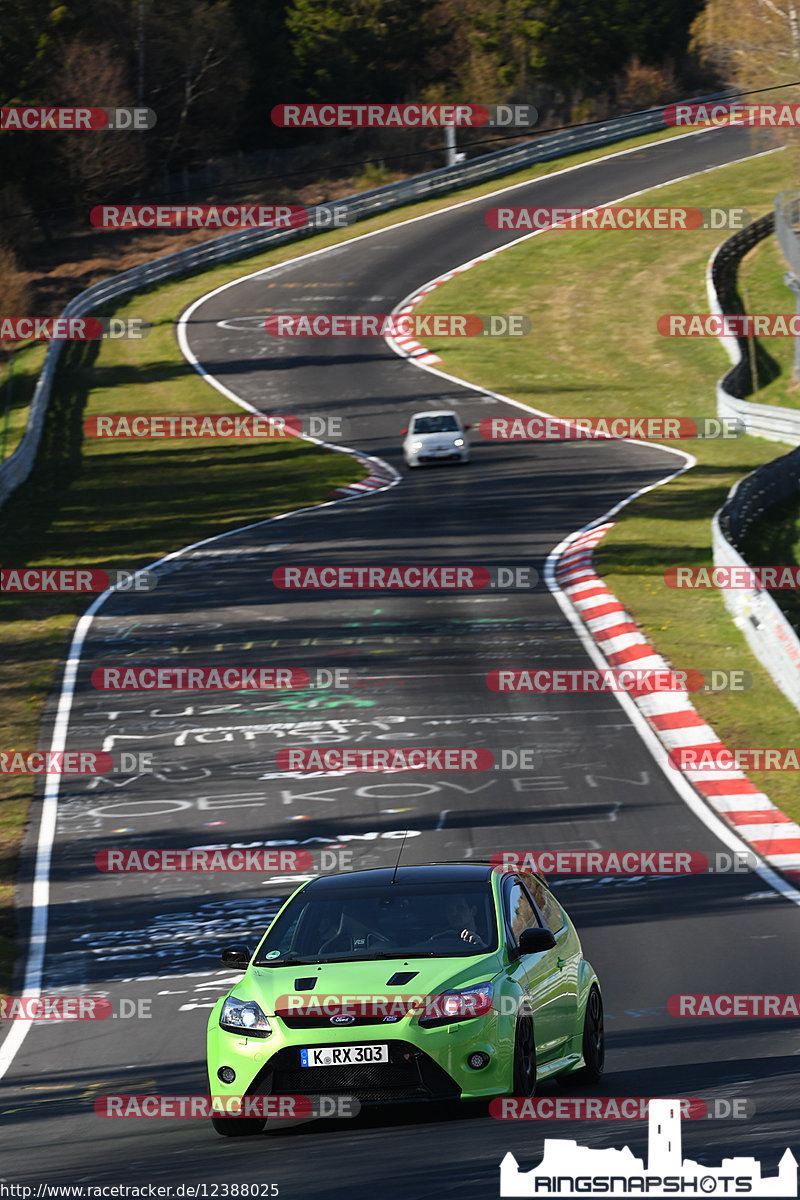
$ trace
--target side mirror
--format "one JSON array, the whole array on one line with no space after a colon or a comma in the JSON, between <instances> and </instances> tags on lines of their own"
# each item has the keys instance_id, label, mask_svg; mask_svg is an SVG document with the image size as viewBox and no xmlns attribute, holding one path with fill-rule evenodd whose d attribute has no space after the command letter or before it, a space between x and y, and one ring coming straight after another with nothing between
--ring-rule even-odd
<instances>
[{"instance_id":1,"label":"side mirror","mask_svg":"<svg viewBox=\"0 0 800 1200\"><path fill-rule=\"evenodd\" d=\"M529 928L522 931L519 938L519 949L521 954L533 954L542 952L556 946L556 940L554 935L550 930L543 928Z\"/></svg>"},{"instance_id":2,"label":"side mirror","mask_svg":"<svg viewBox=\"0 0 800 1200\"><path fill-rule=\"evenodd\" d=\"M245 944L232 947L228 947L222 951L221 958L223 965L231 967L238 967L247 968L253 953Z\"/></svg>"},{"instance_id":3,"label":"side mirror","mask_svg":"<svg viewBox=\"0 0 800 1200\"><path fill-rule=\"evenodd\" d=\"M473 425L469 424L465 424L463 427L465 431L467 431L471 429Z\"/></svg>"},{"instance_id":4,"label":"side mirror","mask_svg":"<svg viewBox=\"0 0 800 1200\"><path fill-rule=\"evenodd\" d=\"M407 428L403 428L401 431L402 434L408 434L408 430Z\"/></svg>"}]
</instances>

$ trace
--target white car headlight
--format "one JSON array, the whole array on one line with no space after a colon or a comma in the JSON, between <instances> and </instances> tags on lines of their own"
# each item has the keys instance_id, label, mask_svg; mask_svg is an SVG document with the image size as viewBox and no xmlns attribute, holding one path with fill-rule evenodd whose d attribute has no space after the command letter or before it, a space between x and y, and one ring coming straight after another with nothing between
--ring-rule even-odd
<instances>
[{"instance_id":1,"label":"white car headlight","mask_svg":"<svg viewBox=\"0 0 800 1200\"><path fill-rule=\"evenodd\" d=\"M257 1003L253 1001L243 1001L231 995L225 1001L221 1010L219 1020L220 1027L230 1032L240 1033L250 1037L266 1038L271 1035L272 1029L266 1017Z\"/></svg>"},{"instance_id":2,"label":"white car headlight","mask_svg":"<svg viewBox=\"0 0 800 1200\"><path fill-rule=\"evenodd\" d=\"M423 441L412 441L411 446L412 451L420 451L423 447Z\"/></svg>"},{"instance_id":3,"label":"white car headlight","mask_svg":"<svg viewBox=\"0 0 800 1200\"><path fill-rule=\"evenodd\" d=\"M453 444L457 447L463 447L465 443L463 438L456 438Z\"/></svg>"}]
</instances>

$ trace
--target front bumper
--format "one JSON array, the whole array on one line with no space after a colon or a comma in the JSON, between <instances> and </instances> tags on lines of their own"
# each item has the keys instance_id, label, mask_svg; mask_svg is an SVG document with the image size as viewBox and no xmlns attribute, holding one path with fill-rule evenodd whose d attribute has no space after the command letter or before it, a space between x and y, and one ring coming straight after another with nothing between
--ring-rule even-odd
<instances>
[{"instance_id":1,"label":"front bumper","mask_svg":"<svg viewBox=\"0 0 800 1200\"><path fill-rule=\"evenodd\" d=\"M274 1032L264 1040L229 1033L218 1026L219 1005L212 1013L208 1036L208 1071L214 1095L354 1095L362 1104L407 1101L489 1097L508 1093L512 1089L513 1025L510 1034L505 1031L510 1022L500 1020L496 1013L430 1029L419 1026L414 1018L407 1017L388 1028L385 1024L330 1028L288 1029L279 1018L268 1017ZM360 1045L385 1044L389 1050L389 1062L301 1068L300 1049L324 1045ZM467 1065L468 1056L477 1050L489 1055L489 1065L477 1070ZM221 1066L232 1067L236 1074L235 1082L226 1086L216 1074Z\"/></svg>"}]
</instances>

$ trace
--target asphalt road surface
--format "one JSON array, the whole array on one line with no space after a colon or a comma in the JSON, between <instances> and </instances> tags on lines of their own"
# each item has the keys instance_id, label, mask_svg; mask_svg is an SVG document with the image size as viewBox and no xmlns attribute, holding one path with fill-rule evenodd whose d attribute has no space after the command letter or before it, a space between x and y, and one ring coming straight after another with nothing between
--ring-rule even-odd
<instances>
[{"instance_id":1,"label":"asphalt road surface","mask_svg":"<svg viewBox=\"0 0 800 1200\"><path fill-rule=\"evenodd\" d=\"M405 829L404 862L482 857L507 848L725 850L679 796L612 695L507 695L489 691L484 678L495 667L586 667L592 661L547 589L317 595L279 590L270 580L274 568L295 564L542 565L559 541L630 494L677 469L678 458L658 448L624 443L503 444L474 439L472 465L406 472L400 458L400 430L420 407L457 407L467 423L510 410L501 402L421 370L394 355L382 340L269 340L254 319L267 311L386 312L424 282L514 237L485 227L485 199L279 267L212 295L192 312L187 338L201 365L222 385L262 411L342 417L346 444L383 458L402 473L402 483L376 495L257 526L190 551L163 570L156 592L110 598L91 625L78 669L67 746L153 755L154 772L65 784L59 800L43 983L46 993L108 997L116 1017L78 1023L39 1022L30 1030L4 1080L1 1178L9 1183L276 1184L283 1199L405 1200L446 1195L498 1196L500 1159L511 1149L524 1169L539 1163L544 1135L647 1154L646 1122L497 1122L480 1106L388 1109L243 1140L218 1138L206 1120L109 1120L94 1114L95 1099L112 1093L204 1093L204 1031L210 1006L240 976L218 963L223 945L256 939L293 881L277 875L105 875L93 860L105 847L280 846L351 852L353 867L393 864ZM684 1151L710 1166L734 1154L755 1154L770 1174L799 1127L797 1022L676 1019L666 1009L673 993L796 991L800 911L752 874L686 877L565 878L556 885L605 988L608 1072L596 1095L747 1098L751 1119L683 1122ZM516 188L506 199L516 205L595 205L750 154L746 131L723 130L645 148ZM476 747L533 754L534 770L300 778L280 772L275 754L289 745ZM90 685L96 667L257 665L350 671L347 688L268 693L103 693ZM29 833L20 891L23 921L30 901L37 824Z\"/></svg>"}]
</instances>

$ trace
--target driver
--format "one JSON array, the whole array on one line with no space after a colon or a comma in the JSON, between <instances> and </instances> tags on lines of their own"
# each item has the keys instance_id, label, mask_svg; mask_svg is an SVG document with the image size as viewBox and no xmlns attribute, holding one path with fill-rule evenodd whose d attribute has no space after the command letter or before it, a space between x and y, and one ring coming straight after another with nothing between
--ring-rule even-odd
<instances>
[{"instance_id":1,"label":"driver","mask_svg":"<svg viewBox=\"0 0 800 1200\"><path fill-rule=\"evenodd\" d=\"M452 929L462 941L475 945L485 945L485 941L476 931L477 924L476 913L476 907L468 902L467 898L463 895L448 897L445 909L447 920Z\"/></svg>"}]
</instances>

